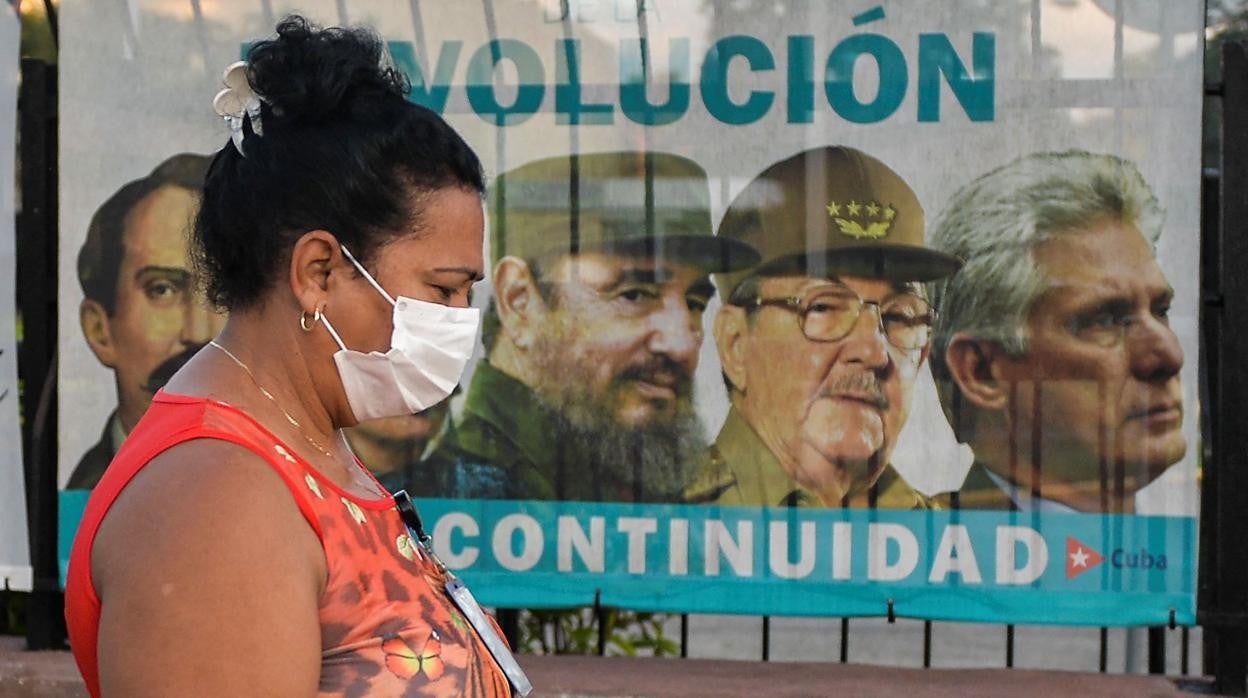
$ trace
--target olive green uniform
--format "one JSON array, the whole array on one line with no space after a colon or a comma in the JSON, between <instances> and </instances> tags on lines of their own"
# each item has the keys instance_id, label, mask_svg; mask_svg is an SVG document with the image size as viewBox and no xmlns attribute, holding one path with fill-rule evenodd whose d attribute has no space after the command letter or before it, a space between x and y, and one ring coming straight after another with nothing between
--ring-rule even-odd
<instances>
[{"instance_id":1,"label":"olive green uniform","mask_svg":"<svg viewBox=\"0 0 1248 698\"><path fill-rule=\"evenodd\" d=\"M461 412L448 418L442 430L432 443L420 471L423 480L411 484L418 495L432 497L612 501L631 498L631 494L611 491L596 473L586 472L581 462L558 437L558 423L531 388L483 361L476 366Z\"/></svg>"},{"instance_id":2,"label":"olive green uniform","mask_svg":"<svg viewBox=\"0 0 1248 698\"><path fill-rule=\"evenodd\" d=\"M1012 504L1009 494L1000 487L989 475L985 465L977 461L973 463L958 492L959 497L959 507L965 509L977 509L1008 510L1012 508Z\"/></svg>"},{"instance_id":3,"label":"olive green uniform","mask_svg":"<svg viewBox=\"0 0 1248 698\"><path fill-rule=\"evenodd\" d=\"M685 500L694 503L723 505L820 507L825 506L816 495L801 487L784 469L778 460L739 413L733 408L694 480L685 491ZM908 485L890 465L885 470L875 485L878 496L876 502L877 508L898 509L930 509L933 503Z\"/></svg>"}]
</instances>

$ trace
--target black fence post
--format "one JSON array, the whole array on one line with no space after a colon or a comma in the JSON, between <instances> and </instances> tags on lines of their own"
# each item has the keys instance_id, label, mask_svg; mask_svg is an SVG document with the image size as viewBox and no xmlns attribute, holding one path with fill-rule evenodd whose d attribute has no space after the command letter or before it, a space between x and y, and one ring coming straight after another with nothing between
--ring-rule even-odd
<instances>
[{"instance_id":1,"label":"black fence post","mask_svg":"<svg viewBox=\"0 0 1248 698\"><path fill-rule=\"evenodd\" d=\"M1149 674L1164 675L1166 671L1165 628L1161 626L1147 628L1147 668Z\"/></svg>"},{"instance_id":2,"label":"black fence post","mask_svg":"<svg viewBox=\"0 0 1248 698\"><path fill-rule=\"evenodd\" d=\"M1248 695L1248 587L1241 576L1248 567L1248 547L1242 546L1243 531L1248 530L1248 507L1243 507L1242 496L1248 486L1248 459L1239 436L1243 432L1238 420L1248 406L1248 372L1232 357L1240 356L1248 336L1248 275L1242 273L1248 258L1248 140L1248 53L1242 42L1226 42L1222 55L1222 133L1217 238L1206 241L1216 245L1216 256L1205 269L1202 315L1207 358L1207 385L1212 446L1204 463L1202 502L1202 581L1200 591L1200 621L1205 627L1208 653L1206 668L1214 677L1214 691L1224 695Z\"/></svg>"},{"instance_id":3,"label":"black fence post","mask_svg":"<svg viewBox=\"0 0 1248 698\"><path fill-rule=\"evenodd\" d=\"M1201 202L1201 288L1199 364L1201 368L1199 380L1199 404L1211 408L1202 411L1200 427L1200 456L1203 473L1200 483L1201 506L1198 539L1198 579L1197 594L1198 624L1207 623L1206 612L1215 587L1213 581L1213 513L1215 506L1213 498L1214 426L1219 420L1212 408L1216 404L1217 386L1210 377L1218 374L1220 333L1218 326L1221 301L1217 291L1220 287L1220 271L1218 266L1219 176L1216 169L1208 168L1202 175ZM1212 675L1216 650L1212 628L1201 635L1201 667L1195 672L1199 675ZM1206 97L1220 97L1220 85L1206 88Z\"/></svg>"},{"instance_id":4,"label":"black fence post","mask_svg":"<svg viewBox=\"0 0 1248 698\"><path fill-rule=\"evenodd\" d=\"M56 471L57 449L56 366L57 328L57 206L58 182L57 159L57 68L40 61L23 59L21 66L22 81L19 97L21 212L17 228L17 292L24 333L18 353L19 378L23 387L21 399L24 467L33 585L27 616L27 646L34 651L64 647L63 595L60 586L57 544L57 490Z\"/></svg>"}]
</instances>

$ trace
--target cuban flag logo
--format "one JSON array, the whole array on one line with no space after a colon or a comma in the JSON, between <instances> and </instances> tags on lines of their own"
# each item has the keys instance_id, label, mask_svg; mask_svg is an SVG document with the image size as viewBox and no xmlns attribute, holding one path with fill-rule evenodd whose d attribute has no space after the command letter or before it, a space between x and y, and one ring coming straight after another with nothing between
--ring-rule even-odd
<instances>
[{"instance_id":1,"label":"cuban flag logo","mask_svg":"<svg viewBox=\"0 0 1248 698\"><path fill-rule=\"evenodd\" d=\"M1066 543L1066 579L1072 579L1098 566L1104 561L1104 557L1091 547L1075 538L1067 536Z\"/></svg>"}]
</instances>

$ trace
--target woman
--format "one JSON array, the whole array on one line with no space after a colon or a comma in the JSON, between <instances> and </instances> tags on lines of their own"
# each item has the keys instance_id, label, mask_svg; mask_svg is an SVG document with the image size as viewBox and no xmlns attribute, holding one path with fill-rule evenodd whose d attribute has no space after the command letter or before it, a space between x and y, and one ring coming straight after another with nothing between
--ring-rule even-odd
<instances>
[{"instance_id":1,"label":"woman","mask_svg":"<svg viewBox=\"0 0 1248 698\"><path fill-rule=\"evenodd\" d=\"M365 30L318 29L295 16L279 24L276 38L255 45L246 66L231 70L216 104L235 133L210 167L193 238L208 297L231 314L222 333L172 378L120 451L90 500L71 558L66 598L71 641L92 696L507 695L507 680L460 608L449 599L438 564L409 534L391 499L351 453L339 430L364 420L417 412L443 399L456 384L475 340L477 313L467 307L470 286L482 277L482 172L475 154L440 117L405 100L406 81L384 65L381 40Z\"/></svg>"}]
</instances>

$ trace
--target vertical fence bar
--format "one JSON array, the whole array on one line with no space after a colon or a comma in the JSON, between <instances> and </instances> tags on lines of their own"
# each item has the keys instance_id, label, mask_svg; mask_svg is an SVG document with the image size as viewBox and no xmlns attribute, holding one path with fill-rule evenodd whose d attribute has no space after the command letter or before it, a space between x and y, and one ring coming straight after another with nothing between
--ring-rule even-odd
<instances>
[{"instance_id":1,"label":"vertical fence bar","mask_svg":"<svg viewBox=\"0 0 1248 698\"><path fill-rule=\"evenodd\" d=\"M683 613L680 618L680 654L681 658L688 658L688 652L689 620L689 614Z\"/></svg>"},{"instance_id":2,"label":"vertical fence bar","mask_svg":"<svg viewBox=\"0 0 1248 698\"><path fill-rule=\"evenodd\" d=\"M771 617L765 614L762 618L762 661L767 662L770 658L770 643Z\"/></svg>"},{"instance_id":3,"label":"vertical fence bar","mask_svg":"<svg viewBox=\"0 0 1248 698\"><path fill-rule=\"evenodd\" d=\"M607 613L601 603L601 590L596 590L593 609L596 623L597 639L596 651L599 656L605 656L605 652L607 637L609 631L607 627L608 620Z\"/></svg>"},{"instance_id":4,"label":"vertical fence bar","mask_svg":"<svg viewBox=\"0 0 1248 698\"><path fill-rule=\"evenodd\" d=\"M496 610L496 618L505 638L511 647L516 648L520 648L520 610L513 609L500 608Z\"/></svg>"},{"instance_id":5,"label":"vertical fence bar","mask_svg":"<svg viewBox=\"0 0 1248 698\"><path fill-rule=\"evenodd\" d=\"M1158 626L1147 628L1148 646L1148 672L1151 674L1164 675L1166 671L1165 631L1164 627Z\"/></svg>"},{"instance_id":6,"label":"vertical fence bar","mask_svg":"<svg viewBox=\"0 0 1248 698\"><path fill-rule=\"evenodd\" d=\"M923 656L923 668L931 668L932 650L932 622L927 619L924 623Z\"/></svg>"},{"instance_id":7,"label":"vertical fence bar","mask_svg":"<svg viewBox=\"0 0 1248 698\"><path fill-rule=\"evenodd\" d=\"M1099 673L1106 673L1108 666L1108 627L1101 627L1099 630L1099 646L1098 669Z\"/></svg>"},{"instance_id":8,"label":"vertical fence bar","mask_svg":"<svg viewBox=\"0 0 1248 698\"><path fill-rule=\"evenodd\" d=\"M1006 657L1005 664L1006 668L1014 668L1015 625L1009 623L1006 627Z\"/></svg>"},{"instance_id":9,"label":"vertical fence bar","mask_svg":"<svg viewBox=\"0 0 1248 698\"><path fill-rule=\"evenodd\" d=\"M23 444L33 585L28 612L27 646L32 650L53 649L63 646L65 636L57 548L57 492L56 469L57 426L56 389L57 306L57 116L56 67L34 60L21 61L22 82L19 95L20 112L22 205L17 232L17 290L24 331L18 355L19 377L24 388L21 397L23 420Z\"/></svg>"},{"instance_id":10,"label":"vertical fence bar","mask_svg":"<svg viewBox=\"0 0 1248 698\"><path fill-rule=\"evenodd\" d=\"M1208 610L1213 595L1213 542L1212 509L1215 505L1212 496L1214 475L1213 468L1215 453L1213 445L1214 429L1219 417L1212 410L1219 390L1210 377L1216 375L1220 360L1219 347L1220 270L1218 262L1219 219L1220 215L1218 168L1210 167L1202 175L1201 240L1201 288L1199 361L1200 371L1198 379L1199 403L1211 409L1202 411L1200 423L1202 475L1200 482L1201 503L1198 542L1199 548L1197 594L1198 623L1208 625ZM1211 676L1216 650L1213 633L1206 629L1201 638L1201 666L1197 673ZM1206 120L1216 110L1220 110L1221 85L1206 85Z\"/></svg>"},{"instance_id":11,"label":"vertical fence bar","mask_svg":"<svg viewBox=\"0 0 1248 698\"><path fill-rule=\"evenodd\" d=\"M1242 534L1248 525L1248 509L1242 505L1242 494L1248 487L1248 461L1245 457L1238 418L1248 407L1248 371L1220 362L1207 368L1212 401L1208 412L1213 416L1213 460L1205 464L1202 516L1202 529L1208 529L1212 545L1200 550L1211 557L1212 587L1203 590L1202 621L1213 646L1214 690L1221 694L1248 695L1248 585L1243 584L1243 570L1248 569L1248 547L1242 546ZM1222 55L1222 110L1220 202L1217 288L1206 289L1203 320L1214 319L1219 356L1233 356L1242 351L1248 336L1248 275L1234 272L1248 263L1248 202L1248 140L1242 136L1248 132L1248 50L1242 42L1226 42Z\"/></svg>"},{"instance_id":12,"label":"vertical fence bar","mask_svg":"<svg viewBox=\"0 0 1248 698\"><path fill-rule=\"evenodd\" d=\"M841 639L839 661L844 664L848 662L849 625L849 618L841 618Z\"/></svg>"}]
</instances>

